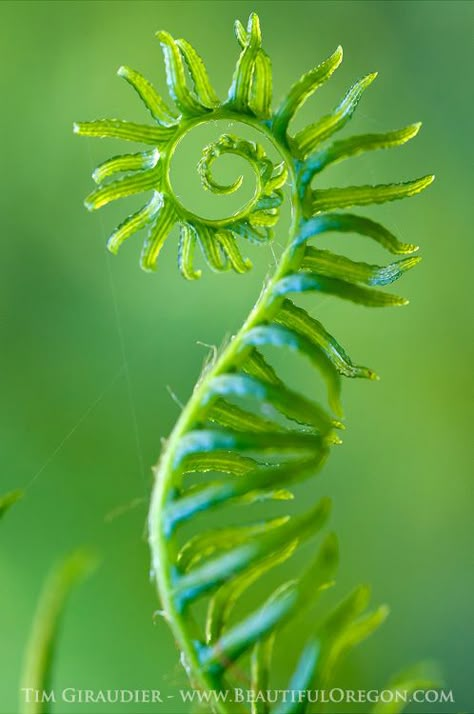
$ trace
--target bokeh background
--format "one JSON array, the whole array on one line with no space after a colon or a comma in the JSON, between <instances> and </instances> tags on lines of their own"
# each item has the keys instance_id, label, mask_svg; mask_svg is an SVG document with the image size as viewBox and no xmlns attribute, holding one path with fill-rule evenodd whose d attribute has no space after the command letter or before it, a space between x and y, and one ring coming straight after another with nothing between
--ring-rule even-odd
<instances>
[{"instance_id":1,"label":"bokeh background","mask_svg":"<svg viewBox=\"0 0 474 714\"><path fill-rule=\"evenodd\" d=\"M369 155L330 169L321 185L400 180L435 172L438 181L421 197L363 212L383 221L402 239L422 245L423 263L396 288L412 300L406 310L374 311L329 299L313 298L314 313L336 334L356 360L370 365L383 376L379 383L345 383L347 432L318 483L306 487L305 499L324 493L335 497L332 523L340 536L342 556L338 594L360 582L371 582L374 602L389 602L392 612L386 626L353 655L340 674L341 686L381 687L393 673L418 660L436 660L457 703L428 711L474 712L473 657L473 488L469 469L472 435L470 378L472 374L472 203L472 44L474 4L470 2L194 2L4 2L0 3L1 177L2 245L0 299L2 411L1 492L26 486L26 495L0 523L0 712L16 712L21 661L42 582L53 564L75 547L87 544L98 552L101 566L72 596L59 640L54 682L56 688L159 688L170 694L187 685L166 625L152 616L158 605L150 580L145 524L152 465L180 410L167 389L186 401L207 351L198 341L216 346L242 322L273 259L269 251L254 252L255 270L247 276L205 274L199 283L185 284L176 268L176 239L169 240L155 275L138 270L139 238L133 238L116 259L106 254L104 241L115 223L136 206L132 200L88 216L81 202L93 186L89 174L98 161L122 148L117 143L73 137L73 120L110 116L146 120L145 112L128 86L114 75L120 63L136 67L165 91L163 66L154 32L162 28L190 40L204 56L218 92L225 94L238 52L231 23L255 9L261 16L266 48L273 61L276 95L281 95L297 77L342 44L346 60L336 76L303 110L306 121L333 106L354 79L377 68L380 77L364 97L348 131L383 131L424 119L421 135L405 148ZM200 201L190 177L192 164L177 179L191 201ZM383 258L362 240L354 239L355 255ZM125 711L113 705L95 705L94 711ZM165 713L189 711L175 701ZM295 377L307 385L308 374L303 366ZM91 711L91 707L69 705L67 712ZM126 711L153 711L144 705Z\"/></svg>"}]
</instances>

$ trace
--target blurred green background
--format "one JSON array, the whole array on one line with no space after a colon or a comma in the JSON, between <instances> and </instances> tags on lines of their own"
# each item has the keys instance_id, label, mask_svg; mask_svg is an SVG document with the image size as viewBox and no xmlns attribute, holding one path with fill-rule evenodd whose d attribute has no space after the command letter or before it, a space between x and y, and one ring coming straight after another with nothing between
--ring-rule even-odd
<instances>
[{"instance_id":1,"label":"blurred green background","mask_svg":"<svg viewBox=\"0 0 474 714\"><path fill-rule=\"evenodd\" d=\"M265 46L273 61L276 96L342 43L346 60L332 81L305 106L302 120L317 116L338 101L353 80L377 68L380 77L364 97L348 132L383 131L424 119L421 135L406 147L359 158L328 170L321 185L402 180L434 172L438 180L422 197L361 212L382 220L403 240L421 244L424 262L396 288L412 300L407 310L374 311L328 299L311 299L312 310L341 341L355 359L382 374L381 383L344 383L348 430L320 480L306 487L305 498L328 493L335 501L332 523L340 536L342 557L338 594L360 582L372 582L374 602L388 602L393 613L382 630L356 652L341 674L341 686L381 687L393 672L421 659L437 660L457 704L428 711L474 711L472 478L468 468L472 441L469 385L472 372L471 291L473 245L468 220L472 199L472 44L474 4L469 2L4 2L0 3L2 220L1 300L2 366L2 492L27 485L26 496L1 522L0 555L1 713L16 712L21 660L41 585L52 564L78 545L86 544L100 552L101 566L72 596L59 641L54 683L57 688L158 688L170 693L187 685L169 631L153 614L159 606L148 576L149 559L145 536L146 504L161 438L167 436L180 410L166 389L186 401L207 352L197 341L217 345L242 322L273 259L267 250L254 251L255 270L247 276L215 275L206 270L200 283L185 284L176 268L176 239L169 240L154 276L139 271L140 236L134 237L115 259L105 253L105 237L135 204L133 199L90 216L81 203L93 186L89 175L98 161L118 151L118 143L73 137L73 120L110 116L148 121L132 90L114 74L119 64L130 64L165 90L163 65L154 32L159 28L189 39L203 55L217 90L225 95L238 52L231 24L256 9L262 20ZM354 239L358 258L371 255L366 241ZM94 711L125 711L114 705L95 705ZM67 712L91 711L91 707L69 705ZM162 712L188 711L176 702ZM296 375L307 387L307 371ZM126 711L153 711L144 705ZM348 245L334 237L332 247Z\"/></svg>"}]
</instances>

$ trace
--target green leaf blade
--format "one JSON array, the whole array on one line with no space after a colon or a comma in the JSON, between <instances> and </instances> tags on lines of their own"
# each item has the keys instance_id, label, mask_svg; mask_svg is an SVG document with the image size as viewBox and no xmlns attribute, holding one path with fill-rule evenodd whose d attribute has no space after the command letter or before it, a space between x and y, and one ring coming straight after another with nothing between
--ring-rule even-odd
<instances>
[{"instance_id":1,"label":"green leaf blade","mask_svg":"<svg viewBox=\"0 0 474 714\"><path fill-rule=\"evenodd\" d=\"M306 182L310 181L314 175L334 163L371 151L402 146L417 135L421 127L421 123L415 123L402 129L384 133L359 135L340 140L310 156L301 170Z\"/></svg>"},{"instance_id":2,"label":"green leaf blade","mask_svg":"<svg viewBox=\"0 0 474 714\"><path fill-rule=\"evenodd\" d=\"M434 176L430 175L416 180L393 184L383 184L372 186L353 186L341 188L318 189L313 191L309 208L312 215L338 208L346 208L357 205L361 206L366 205L383 203L415 196L427 188L434 181Z\"/></svg>"},{"instance_id":3,"label":"green leaf blade","mask_svg":"<svg viewBox=\"0 0 474 714\"><path fill-rule=\"evenodd\" d=\"M158 256L170 232L177 220L177 217L173 203L167 197L163 195L157 215L150 229L143 247L140 260L140 264L143 270L149 272L155 270Z\"/></svg>"},{"instance_id":4,"label":"green leaf blade","mask_svg":"<svg viewBox=\"0 0 474 714\"><path fill-rule=\"evenodd\" d=\"M327 232L356 233L369 238L394 255L405 255L410 254L418 250L418 246L412 244L400 242L393 234L380 224L370 219L358 215L343 213L326 213L305 221L294 241L295 249L312 238Z\"/></svg>"},{"instance_id":5,"label":"green leaf blade","mask_svg":"<svg viewBox=\"0 0 474 714\"><path fill-rule=\"evenodd\" d=\"M227 103L235 112L252 113L251 104L251 91L257 58L261 45L261 34L258 16L254 12L250 16L246 35L245 36L245 45L238 60L230 89L228 95Z\"/></svg>"},{"instance_id":6,"label":"green leaf blade","mask_svg":"<svg viewBox=\"0 0 474 714\"><path fill-rule=\"evenodd\" d=\"M186 62L194 84L194 88L198 99L201 104L208 109L212 109L218 106L220 101L212 86L204 63L202 59L190 43L183 39L179 39L175 41L182 54Z\"/></svg>"},{"instance_id":7,"label":"green leaf blade","mask_svg":"<svg viewBox=\"0 0 474 714\"><path fill-rule=\"evenodd\" d=\"M189 89L187 85L185 69L182 56L179 45L169 33L164 31L159 31L156 35L160 43L164 57L168 88L173 99L176 105L183 114L190 116L199 116L208 112L209 108L203 105L196 96ZM199 85L202 89L203 74L199 72L193 62L193 71L198 71L199 79Z\"/></svg>"},{"instance_id":8,"label":"green leaf blade","mask_svg":"<svg viewBox=\"0 0 474 714\"><path fill-rule=\"evenodd\" d=\"M393 294L359 286L336 278L328 278L312 273L307 272L290 275L280 280L275 287L275 296L282 296L292 292L318 291L339 297L367 307L404 306L408 304L408 300Z\"/></svg>"},{"instance_id":9,"label":"green leaf blade","mask_svg":"<svg viewBox=\"0 0 474 714\"><path fill-rule=\"evenodd\" d=\"M288 686L289 691L303 693L303 696L300 701L294 697L290 700L279 704L274 710L274 714L303 714L307 709L307 703L304 694L310 687L314 674L316 668L319 655L319 645L317 641L312 638L307 644L302 651L295 670Z\"/></svg>"},{"instance_id":10,"label":"green leaf blade","mask_svg":"<svg viewBox=\"0 0 474 714\"><path fill-rule=\"evenodd\" d=\"M168 127L176 125L178 117L172 113L151 83L138 72L126 66L122 66L118 69L117 74L128 82L137 93L153 118L164 127Z\"/></svg>"},{"instance_id":11,"label":"green leaf blade","mask_svg":"<svg viewBox=\"0 0 474 714\"><path fill-rule=\"evenodd\" d=\"M215 377L209 385L209 390L205 397L204 404L216 395L228 397L241 397L252 398L258 403L268 403L284 416L301 424L313 427L325 435L333 429L333 423L331 419L319 405L282 386L275 386L265 381L260 381L253 377L242 374L230 374ZM268 431L272 423L267 423L264 431Z\"/></svg>"},{"instance_id":12,"label":"green leaf blade","mask_svg":"<svg viewBox=\"0 0 474 714\"><path fill-rule=\"evenodd\" d=\"M93 172L92 177L96 184L101 184L107 179L114 176L118 173L126 173L151 169L156 166L159 159L159 152L156 148L152 150L133 154L127 154L119 155L107 160L98 166Z\"/></svg>"},{"instance_id":13,"label":"green leaf blade","mask_svg":"<svg viewBox=\"0 0 474 714\"><path fill-rule=\"evenodd\" d=\"M195 280L200 278L202 274L202 270L195 270L194 265L194 257L196 241L196 235L193 229L186 223L181 223L180 236L178 251L178 263L179 269L183 277L188 280Z\"/></svg>"},{"instance_id":14,"label":"green leaf blade","mask_svg":"<svg viewBox=\"0 0 474 714\"><path fill-rule=\"evenodd\" d=\"M155 168L124 177L100 186L88 195L84 201L86 208L90 211L97 210L105 206L114 201L151 190L159 190L161 179L161 168L158 164Z\"/></svg>"},{"instance_id":15,"label":"green leaf blade","mask_svg":"<svg viewBox=\"0 0 474 714\"><path fill-rule=\"evenodd\" d=\"M153 218L160 209L163 200L161 195L156 191L151 200L144 207L125 219L111 235L108 240L107 247L111 253L116 254L124 241L148 225Z\"/></svg>"},{"instance_id":16,"label":"green leaf blade","mask_svg":"<svg viewBox=\"0 0 474 714\"><path fill-rule=\"evenodd\" d=\"M310 316L304 309L297 306L289 299L285 299L275 319L278 323L303 335L322 349L337 371L342 375L351 378L358 378L377 379L376 373L365 367L355 365L342 347L332 335L327 332L321 323Z\"/></svg>"},{"instance_id":17,"label":"green leaf blade","mask_svg":"<svg viewBox=\"0 0 474 714\"><path fill-rule=\"evenodd\" d=\"M344 256L335 254L329 251L316 249L310 246L306 248L301 268L326 277L337 278L354 283L361 283L371 286L384 286L392 283L400 278L405 272L414 267L421 261L421 257L409 257L385 266L373 265L363 262L354 261Z\"/></svg>"},{"instance_id":18,"label":"green leaf blade","mask_svg":"<svg viewBox=\"0 0 474 714\"><path fill-rule=\"evenodd\" d=\"M202 650L201 655L201 666L215 673L219 673L227 669L241 656L257 642L272 632L288 618L295 606L296 594L290 589L278 594L271 603L267 603L233 627L227 630L215 644Z\"/></svg>"},{"instance_id":19,"label":"green leaf blade","mask_svg":"<svg viewBox=\"0 0 474 714\"><path fill-rule=\"evenodd\" d=\"M374 80L378 74L373 73L363 78L354 84L348 92L338 107L331 113L298 133L291 142L293 150L299 158L304 159L315 150L319 144L341 129L349 120L352 116L361 98L363 93Z\"/></svg>"},{"instance_id":20,"label":"green leaf blade","mask_svg":"<svg viewBox=\"0 0 474 714\"><path fill-rule=\"evenodd\" d=\"M342 407L340 401L340 382L339 375L318 345L309 341L305 336L279 325L270 325L252 328L244 337L244 344L255 347L272 345L278 347L284 346L298 354L307 356L322 375L326 383L329 403L335 414L342 416ZM284 278L275 285L275 297L284 294L285 286L292 278Z\"/></svg>"},{"instance_id":21,"label":"green leaf blade","mask_svg":"<svg viewBox=\"0 0 474 714\"><path fill-rule=\"evenodd\" d=\"M95 567L96 559L88 552L81 550L71 554L53 570L45 584L36 612L26 654L22 679L22 691L28 688L38 692L49 691L51 687L51 670L55 653L55 648L62 615L71 592ZM21 714L49 714L50 707L48 702L36 701L37 697L31 697L27 700L22 696L20 704Z\"/></svg>"},{"instance_id":22,"label":"green leaf blade","mask_svg":"<svg viewBox=\"0 0 474 714\"><path fill-rule=\"evenodd\" d=\"M293 85L284 101L280 104L275 113L272 123L273 130L277 136L285 137L289 124L296 113L309 96L311 96L322 84L326 82L341 63L343 54L342 47L338 46L334 53L326 60L317 67L303 75L297 83Z\"/></svg>"},{"instance_id":23,"label":"green leaf blade","mask_svg":"<svg viewBox=\"0 0 474 714\"><path fill-rule=\"evenodd\" d=\"M236 241L231 231L220 229L215 235L216 240L220 246L222 251L228 260L232 268L236 273L241 274L248 272L251 268L252 264L250 260L242 257Z\"/></svg>"},{"instance_id":24,"label":"green leaf blade","mask_svg":"<svg viewBox=\"0 0 474 714\"><path fill-rule=\"evenodd\" d=\"M74 133L78 135L97 138L114 138L159 146L169 141L176 134L176 129L171 127L160 127L143 125L123 120L111 119L102 119L86 122L75 122L73 126Z\"/></svg>"}]
</instances>

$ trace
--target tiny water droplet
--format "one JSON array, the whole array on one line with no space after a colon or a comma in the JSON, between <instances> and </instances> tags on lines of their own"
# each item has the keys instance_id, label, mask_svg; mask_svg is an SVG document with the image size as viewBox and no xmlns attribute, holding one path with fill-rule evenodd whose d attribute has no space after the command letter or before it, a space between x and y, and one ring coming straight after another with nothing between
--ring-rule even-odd
<instances>
[{"instance_id":1,"label":"tiny water droplet","mask_svg":"<svg viewBox=\"0 0 474 714\"><path fill-rule=\"evenodd\" d=\"M152 617L154 623L158 618L162 618L167 621L168 621L168 617L166 612L163 610L156 610L155 612L154 610Z\"/></svg>"},{"instance_id":2,"label":"tiny water droplet","mask_svg":"<svg viewBox=\"0 0 474 714\"><path fill-rule=\"evenodd\" d=\"M191 670L187 660L183 652L181 652L180 656L180 660L181 664L185 670L188 675L188 677L191 673Z\"/></svg>"}]
</instances>

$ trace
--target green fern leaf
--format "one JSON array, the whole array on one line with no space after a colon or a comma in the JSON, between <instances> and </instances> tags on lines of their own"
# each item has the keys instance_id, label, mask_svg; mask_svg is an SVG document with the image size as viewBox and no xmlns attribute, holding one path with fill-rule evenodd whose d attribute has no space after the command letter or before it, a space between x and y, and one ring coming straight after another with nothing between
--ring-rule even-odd
<instances>
[{"instance_id":1,"label":"green fern leaf","mask_svg":"<svg viewBox=\"0 0 474 714\"><path fill-rule=\"evenodd\" d=\"M330 146L320 150L311 156L305 164L303 170L306 181L310 181L314 175L332 164L348 158L362 154L368 151L396 147L404 144L417 135L421 127L421 123L417 123L400 130L379 134L368 134L351 137L341 140L335 142Z\"/></svg>"},{"instance_id":2,"label":"green fern leaf","mask_svg":"<svg viewBox=\"0 0 474 714\"><path fill-rule=\"evenodd\" d=\"M431 184L434 178L433 176L426 176L417 180L396 184L389 184L374 186L355 186L342 188L319 189L312 192L310 204L310 210L312 215L338 208L347 208L356 205L367 205L387 202L413 196L421 192Z\"/></svg>"},{"instance_id":3,"label":"green fern leaf","mask_svg":"<svg viewBox=\"0 0 474 714\"><path fill-rule=\"evenodd\" d=\"M193 47L185 40L176 40L176 44L180 50L187 64L191 77L193 81L196 94L201 104L207 108L211 109L219 104L219 100L211 84L203 61Z\"/></svg>"},{"instance_id":4,"label":"green fern leaf","mask_svg":"<svg viewBox=\"0 0 474 714\"><path fill-rule=\"evenodd\" d=\"M416 257L406 258L386 266L371 265L364 262L353 261L343 256L335 254L325 250L321 250L307 246L301 268L324 276L334 278L341 278L349 282L362 283L371 286L385 286L397 280L407 271L419 263L422 258Z\"/></svg>"},{"instance_id":5,"label":"green fern leaf","mask_svg":"<svg viewBox=\"0 0 474 714\"><path fill-rule=\"evenodd\" d=\"M113 119L102 119L89 122L76 122L74 125L74 131L77 135L100 138L114 138L148 144L158 146L169 141L176 132L176 129L171 127L159 127L136 124L132 122Z\"/></svg>"},{"instance_id":6,"label":"green fern leaf","mask_svg":"<svg viewBox=\"0 0 474 714\"><path fill-rule=\"evenodd\" d=\"M296 306L290 299L285 299L275 320L279 323L305 337L323 351L334 367L342 375L348 377L362 377L370 379L377 379L375 373L368 368L354 365L345 351L333 336L326 331L322 324L313 318L303 309Z\"/></svg>"},{"instance_id":7,"label":"green fern leaf","mask_svg":"<svg viewBox=\"0 0 474 714\"><path fill-rule=\"evenodd\" d=\"M288 686L288 690L295 692L305 692L309 689L314 676L319 654L319 647L317 641L311 640L305 647L300 656L297 666ZM302 700L288 701L280 704L274 709L275 714L300 714L306 710L306 703L303 697Z\"/></svg>"},{"instance_id":8,"label":"green fern leaf","mask_svg":"<svg viewBox=\"0 0 474 714\"><path fill-rule=\"evenodd\" d=\"M182 49L169 33L162 31L157 33L157 37L161 45L165 62L168 85L171 95L179 110L185 115L194 116L207 112L209 108L199 100L199 94L205 87L209 90L202 63L196 59L195 53L189 54L189 46L187 47L188 51ZM187 86L183 53L192 68L195 94L190 91Z\"/></svg>"},{"instance_id":9,"label":"green fern leaf","mask_svg":"<svg viewBox=\"0 0 474 714\"><path fill-rule=\"evenodd\" d=\"M164 610L192 683L203 690L224 690L231 685L236 666L246 671L250 659L248 676L254 693L269 686L272 667L272 650L281 628L312 605L316 596L333 583L339 555L335 535L326 537L316 555L296 578L279 586L269 596L260 594L257 605L249 606L249 589L275 568L283 566L301 544L321 531L330 512L327 498L294 513L287 509L296 485L313 478L325 462L341 428L341 377L376 379L373 371L352 361L338 341L309 312L291 301L289 294L318 292L372 307L405 305L407 300L376 288L391 284L419 262L419 257L406 257L385 265L370 265L309 244L321 234L364 235L394 255L409 256L418 249L414 244L400 241L391 231L369 218L343 212L347 207L391 201L419 194L434 180L432 176L397 184L312 189L312 178L332 164L373 150L401 146L417 134L420 124L381 134L364 134L323 144L348 123L375 74L368 75L353 86L333 112L291 135L289 126L304 102L330 78L342 61L342 48L301 78L272 112L272 66L264 49L258 17L252 13L246 26L236 21L235 32L240 50L227 98L220 102L200 56L189 43L159 31L170 95L175 106L170 108L143 76L125 67L118 71L136 91L155 122L151 127L113 119L75 124L75 132L87 136L121 138L151 145L151 150L117 156L101 164L92 176L98 185L85 202L92 211L120 198L151 191L152 197L113 232L108 244L112 252L142 228L149 228L140 260L144 270L154 269L163 244L179 227L178 262L180 273L190 281L202 275L195 267L195 247L199 246L204 263L218 275L230 270L244 275L252 266L243 249L245 241L264 247L272 241L286 196L291 204L290 236L273 275L265 281L260 297L240 330L207 364L164 447L155 474L149 525L153 569ZM192 128L221 120L237 126L241 121L256 132L257 141L226 133L204 148L197 169L203 188L219 196L237 193L244 181L242 174L224 185L214 178L214 164L228 154L245 161L253 174L254 194L238 211L215 221L189 212L173 192L170 169L177 146ZM292 690L321 689L332 681L340 658L379 626L387 614L384 607L367 613L368 589L359 587L313 630L300 653L288 684ZM307 357L326 383L328 409L313 398L317 386L301 390L290 389L268 361L266 351L284 351ZM307 711L305 700L273 707L254 697L251 714L294 714ZM250 519L253 503L271 499L281 511L276 517ZM206 514L226 509L225 526L206 527ZM230 711L225 703L213 702L218 714ZM204 601L198 616L194 616L194 602ZM267 152L263 139L274 148Z\"/></svg>"},{"instance_id":10,"label":"green fern leaf","mask_svg":"<svg viewBox=\"0 0 474 714\"><path fill-rule=\"evenodd\" d=\"M316 273L305 272L291 275L281 280L275 287L275 296L282 296L294 292L318 291L337 296L350 301L370 307L402 306L409 303L406 299L392 294L357 286L352 283L335 278L327 278Z\"/></svg>"},{"instance_id":11,"label":"green fern leaf","mask_svg":"<svg viewBox=\"0 0 474 714\"><path fill-rule=\"evenodd\" d=\"M118 69L117 74L125 79L135 90L143 102L153 118L162 126L173 126L177 120L177 116L170 111L161 97L156 91L150 82L139 73L126 66L122 66Z\"/></svg>"},{"instance_id":12,"label":"green fern leaf","mask_svg":"<svg viewBox=\"0 0 474 714\"><path fill-rule=\"evenodd\" d=\"M102 184L104 180L113 176L118 173L126 173L155 168L159 158L159 151L155 148L148 151L131 154L120 155L108 160L104 162L95 169L92 175L93 180L98 184Z\"/></svg>"},{"instance_id":13,"label":"green fern leaf","mask_svg":"<svg viewBox=\"0 0 474 714\"><path fill-rule=\"evenodd\" d=\"M370 238L390 252L397 255L411 254L419 249L416 245L401 242L389 231L381 225L370 219L351 214L325 213L309 220L304 223L294 242L295 249L313 237L325 232L357 233Z\"/></svg>"},{"instance_id":14,"label":"green fern leaf","mask_svg":"<svg viewBox=\"0 0 474 714\"><path fill-rule=\"evenodd\" d=\"M274 115L272 124L273 130L277 136L281 137L285 136L290 122L298 110L309 97L324 83L330 78L342 61L343 53L342 47L340 45L329 58L318 66L305 74L301 78L291 89L283 101L277 109Z\"/></svg>"},{"instance_id":15,"label":"green fern leaf","mask_svg":"<svg viewBox=\"0 0 474 714\"><path fill-rule=\"evenodd\" d=\"M291 142L292 149L297 157L304 159L323 141L342 128L352 116L359 102L364 91L376 78L377 74L373 73L358 81L348 92L338 107L329 115L298 133Z\"/></svg>"}]
</instances>

